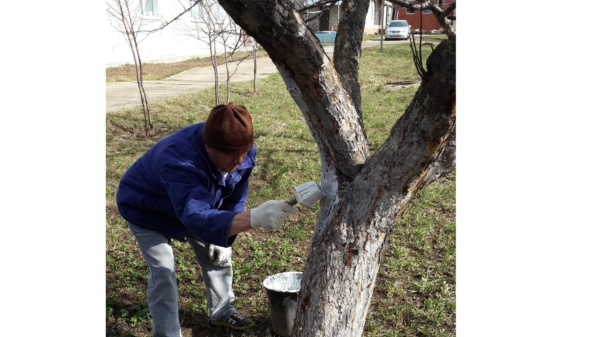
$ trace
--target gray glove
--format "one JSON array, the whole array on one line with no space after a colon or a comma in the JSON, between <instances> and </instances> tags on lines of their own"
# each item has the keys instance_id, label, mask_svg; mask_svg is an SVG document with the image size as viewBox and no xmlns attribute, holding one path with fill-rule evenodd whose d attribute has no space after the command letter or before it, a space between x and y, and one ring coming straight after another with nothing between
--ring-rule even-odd
<instances>
[{"instance_id":1,"label":"gray glove","mask_svg":"<svg viewBox=\"0 0 600 337\"><path fill-rule=\"evenodd\" d=\"M251 210L250 217L251 226L254 228L259 227L270 229L274 229L283 223L288 214L296 214L295 208L281 200L270 200Z\"/></svg>"},{"instance_id":2,"label":"gray glove","mask_svg":"<svg viewBox=\"0 0 600 337\"><path fill-rule=\"evenodd\" d=\"M221 265L227 262L231 259L231 256L232 252L231 247L226 248L224 247L218 246L211 244L209 244L208 254L210 259L213 263L213 265Z\"/></svg>"}]
</instances>

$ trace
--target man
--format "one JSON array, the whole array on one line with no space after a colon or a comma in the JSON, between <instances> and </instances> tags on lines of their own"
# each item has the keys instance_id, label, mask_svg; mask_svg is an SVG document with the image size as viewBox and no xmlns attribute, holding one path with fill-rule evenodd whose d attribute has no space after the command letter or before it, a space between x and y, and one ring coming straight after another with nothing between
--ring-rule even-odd
<instances>
[{"instance_id":1,"label":"man","mask_svg":"<svg viewBox=\"0 0 600 337\"><path fill-rule=\"evenodd\" d=\"M152 326L153 336L177 337L181 335L178 313L178 296L171 239L189 242L202 269L203 279L208 291L207 300L211 323L239 330L246 329L255 324L252 320L237 313L233 305L231 247L238 233L258 227L271 229L281 225L289 214L296 214L295 209L283 201L271 200L251 210L244 210L248 192L248 180L255 165L256 149L253 145L253 129L251 116L243 105L229 103L214 107L205 122L191 125L161 139L130 167L121 180L117 194L118 208L140 246L144 259L150 269L147 292L149 309L153 320Z\"/></svg>"}]
</instances>

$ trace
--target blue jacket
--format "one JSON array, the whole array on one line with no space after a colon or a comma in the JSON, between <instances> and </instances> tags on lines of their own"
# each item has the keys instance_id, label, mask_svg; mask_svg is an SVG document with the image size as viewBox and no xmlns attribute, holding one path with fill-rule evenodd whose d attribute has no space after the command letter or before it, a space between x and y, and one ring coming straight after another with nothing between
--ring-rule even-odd
<instances>
[{"instance_id":1,"label":"blue jacket","mask_svg":"<svg viewBox=\"0 0 600 337\"><path fill-rule=\"evenodd\" d=\"M202 138L204 123L199 123L184 128L160 140L130 167L121 179L116 198L119 211L125 220L137 226L156 231L169 238L185 241L185 233L187 229L204 241L228 248L235 241L235 236L228 237L233 216L244 211L248 190L248 181L255 163L256 149L254 145L235 172L230 173L224 178L209 159Z\"/></svg>"}]
</instances>

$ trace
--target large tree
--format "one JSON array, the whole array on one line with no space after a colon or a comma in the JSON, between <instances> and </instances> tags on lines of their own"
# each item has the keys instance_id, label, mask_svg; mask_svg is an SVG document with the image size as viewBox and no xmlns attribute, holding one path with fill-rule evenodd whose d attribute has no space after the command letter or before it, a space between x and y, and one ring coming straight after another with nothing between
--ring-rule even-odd
<instances>
[{"instance_id":1,"label":"large tree","mask_svg":"<svg viewBox=\"0 0 600 337\"><path fill-rule=\"evenodd\" d=\"M321 185L326 196L321 200L320 213L304 271L293 336L358 336L362 333L378 270L389 235L416 192L431 181L454 168L453 151L441 156L455 131L455 57L456 49L454 32L438 45L427 60L422 82L410 105L394 125L386 142L373 154L369 153L362 117L361 101L358 69L362 39L369 0L342 0L341 15L334 52L334 65L295 8L294 1L276 0L218 0L223 7L235 21L263 47L277 67L290 93L305 118L319 149L322 167ZM416 6L404 1L396 1L418 9L429 8L448 26L443 10L427 1Z\"/></svg>"}]
</instances>

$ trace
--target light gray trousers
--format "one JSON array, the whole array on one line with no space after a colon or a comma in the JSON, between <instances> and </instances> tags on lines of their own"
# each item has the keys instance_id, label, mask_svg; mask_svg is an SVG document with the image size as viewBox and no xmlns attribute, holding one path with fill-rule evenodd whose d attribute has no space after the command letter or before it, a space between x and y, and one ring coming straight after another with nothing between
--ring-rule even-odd
<instances>
[{"instance_id":1,"label":"light gray trousers","mask_svg":"<svg viewBox=\"0 0 600 337\"><path fill-rule=\"evenodd\" d=\"M130 223L129 227L141 248L143 257L149 268L149 274L147 292L147 300L152 319L152 329L153 337L181 337L181 332L178 313L178 296L174 256L170 239L157 232L139 227ZM232 285L233 274L231 261L219 266L214 266L208 257L208 248L209 244L194 236L188 231L186 238L195 253L197 262L201 265L203 278L208 294L207 298L210 320L222 320L236 311L233 306L234 296Z\"/></svg>"}]
</instances>

